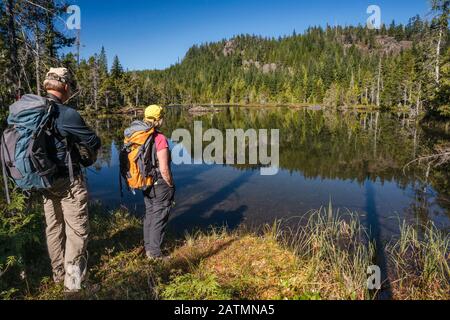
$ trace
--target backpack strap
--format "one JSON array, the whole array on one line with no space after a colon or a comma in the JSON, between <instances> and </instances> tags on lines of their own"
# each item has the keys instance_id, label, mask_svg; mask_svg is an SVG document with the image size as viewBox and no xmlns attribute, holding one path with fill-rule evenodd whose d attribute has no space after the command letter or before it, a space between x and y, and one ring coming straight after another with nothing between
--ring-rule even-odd
<instances>
[{"instance_id":1,"label":"backpack strap","mask_svg":"<svg viewBox=\"0 0 450 320\"><path fill-rule=\"evenodd\" d=\"M123 189L123 183L122 179L124 180L128 191L130 191L131 190L127 179L126 178L131 175L130 174L128 170L125 174L124 169L124 167L123 169L124 163L123 163L125 160L128 164L128 157L126 157L126 160L122 157L125 157L124 154L128 154L131 150L130 151L131 145L131 143L126 143L121 149L119 157L119 186L121 198L122 200L124 196Z\"/></svg>"},{"instance_id":2,"label":"backpack strap","mask_svg":"<svg viewBox=\"0 0 450 320\"><path fill-rule=\"evenodd\" d=\"M70 182L73 183L74 181L74 175L73 164L70 150L69 149L69 144L67 138L66 139L65 137L64 142L66 145L66 162L68 167L69 175Z\"/></svg>"},{"instance_id":3,"label":"backpack strap","mask_svg":"<svg viewBox=\"0 0 450 320\"><path fill-rule=\"evenodd\" d=\"M52 134L56 136L66 147L66 155L65 162L67 165L69 173L69 178L71 183L75 182L74 181L74 174L73 163L71 153L72 147L69 143L68 139L66 137L62 137L57 131L55 127L55 110L57 105L55 101L51 99L47 98L47 102L49 110L48 111L48 120L50 120L50 127L45 129L47 129L49 134Z\"/></svg>"},{"instance_id":4,"label":"backpack strap","mask_svg":"<svg viewBox=\"0 0 450 320\"><path fill-rule=\"evenodd\" d=\"M158 180L160 177L159 161L157 155L157 151L156 142L155 140L152 146L151 156L152 160L152 175L153 175L155 180Z\"/></svg>"},{"instance_id":5,"label":"backpack strap","mask_svg":"<svg viewBox=\"0 0 450 320\"><path fill-rule=\"evenodd\" d=\"M149 175L153 177L156 181L159 177L158 178L159 170L159 164L157 156L156 140L155 139L157 133L158 135L158 131L155 130L146 142L145 149L147 151L150 147L150 143L151 145L151 149L150 153L152 168L152 172ZM145 155L142 156L145 158ZM147 171L146 174L149 174Z\"/></svg>"},{"instance_id":6,"label":"backpack strap","mask_svg":"<svg viewBox=\"0 0 450 320\"><path fill-rule=\"evenodd\" d=\"M33 153L34 142L43 132L47 132L48 130L49 123L51 122L52 111L52 107L50 104L46 113L39 124L36 131L33 134L31 138L32 139L28 146L27 153L32 163L35 167L36 169L43 170L42 166L32 157ZM42 175L41 178L46 188L50 188L51 184L49 180L46 175Z\"/></svg>"},{"instance_id":7,"label":"backpack strap","mask_svg":"<svg viewBox=\"0 0 450 320\"><path fill-rule=\"evenodd\" d=\"M51 100L47 99L47 112L44 118L41 122L38 128L36 135L41 134L43 130L44 132L49 133L54 130L55 108L55 102Z\"/></svg>"},{"instance_id":8,"label":"backpack strap","mask_svg":"<svg viewBox=\"0 0 450 320\"><path fill-rule=\"evenodd\" d=\"M119 184L120 196L122 200L124 196L123 190L123 186L122 177L120 173L119 174Z\"/></svg>"},{"instance_id":9,"label":"backpack strap","mask_svg":"<svg viewBox=\"0 0 450 320\"><path fill-rule=\"evenodd\" d=\"M145 165L145 151L148 147L151 140L152 135L149 135L149 136L146 141L140 148L136 156L135 161L137 161L141 174L146 174Z\"/></svg>"},{"instance_id":10,"label":"backpack strap","mask_svg":"<svg viewBox=\"0 0 450 320\"><path fill-rule=\"evenodd\" d=\"M158 131L154 130L156 131L153 134L153 142L151 154L152 160L152 165L154 168L158 168L159 163L158 162L157 154L156 141L156 134L158 134Z\"/></svg>"}]
</instances>

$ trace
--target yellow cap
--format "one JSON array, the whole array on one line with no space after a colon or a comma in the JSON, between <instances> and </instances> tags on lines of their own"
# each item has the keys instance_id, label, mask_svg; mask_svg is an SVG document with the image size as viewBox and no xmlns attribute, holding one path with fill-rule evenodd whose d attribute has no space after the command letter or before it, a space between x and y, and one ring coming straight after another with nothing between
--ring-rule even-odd
<instances>
[{"instance_id":1,"label":"yellow cap","mask_svg":"<svg viewBox=\"0 0 450 320\"><path fill-rule=\"evenodd\" d=\"M151 105L145 109L145 120L148 121L159 121L164 115L164 111L162 107L157 105Z\"/></svg>"}]
</instances>

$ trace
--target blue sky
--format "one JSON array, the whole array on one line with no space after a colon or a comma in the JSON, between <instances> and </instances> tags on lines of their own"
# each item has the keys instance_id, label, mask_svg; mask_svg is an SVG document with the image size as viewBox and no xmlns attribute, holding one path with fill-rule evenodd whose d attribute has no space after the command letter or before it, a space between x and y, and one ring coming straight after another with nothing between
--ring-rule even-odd
<instances>
[{"instance_id":1,"label":"blue sky","mask_svg":"<svg viewBox=\"0 0 450 320\"><path fill-rule=\"evenodd\" d=\"M369 16L366 12L367 7L373 3L381 7L382 21L387 24L393 20L404 23L411 17L418 14L424 18L429 11L428 0L374 0L370 1L362 0L308 0L135 0L72 0L71 3L79 5L81 10L81 21L82 57L86 57L100 51L101 45L105 46L110 63L116 53L119 57L124 68L131 70L144 69L163 69L183 58L186 52L192 45L229 38L237 34L246 33L268 36L277 36L291 34L294 29L299 33L309 26L330 24L351 25L364 24Z\"/></svg>"}]
</instances>

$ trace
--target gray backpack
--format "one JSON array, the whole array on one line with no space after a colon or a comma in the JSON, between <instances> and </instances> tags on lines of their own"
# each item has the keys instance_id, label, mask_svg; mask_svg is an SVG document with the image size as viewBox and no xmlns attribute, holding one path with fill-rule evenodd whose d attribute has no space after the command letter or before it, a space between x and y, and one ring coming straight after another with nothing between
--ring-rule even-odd
<instances>
[{"instance_id":1,"label":"gray backpack","mask_svg":"<svg viewBox=\"0 0 450 320\"><path fill-rule=\"evenodd\" d=\"M34 95L25 95L18 101L9 107L8 127L3 133L1 138L0 155L0 160L2 167L6 195L8 203L10 203L10 198L8 190L8 179L12 180L19 189L26 191L33 191L47 189L51 187L53 182L53 177L57 171L57 166L49 157L47 143L49 137L55 134L54 126L56 115L56 106L54 102L48 99ZM72 169L71 160L70 160L69 171ZM67 156L71 157L69 151Z\"/></svg>"}]
</instances>

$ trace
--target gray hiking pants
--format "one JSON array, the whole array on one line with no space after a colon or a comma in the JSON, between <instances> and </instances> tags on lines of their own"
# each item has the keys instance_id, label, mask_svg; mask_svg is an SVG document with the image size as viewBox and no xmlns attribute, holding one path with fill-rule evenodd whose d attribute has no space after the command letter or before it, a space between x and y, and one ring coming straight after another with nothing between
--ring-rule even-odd
<instances>
[{"instance_id":1,"label":"gray hiking pants","mask_svg":"<svg viewBox=\"0 0 450 320\"><path fill-rule=\"evenodd\" d=\"M144 240L146 253L156 258L162 257L161 246L163 242L168 221L175 194L175 189L168 186L165 181L161 180L144 192L144 197L146 212L144 220Z\"/></svg>"}]
</instances>

